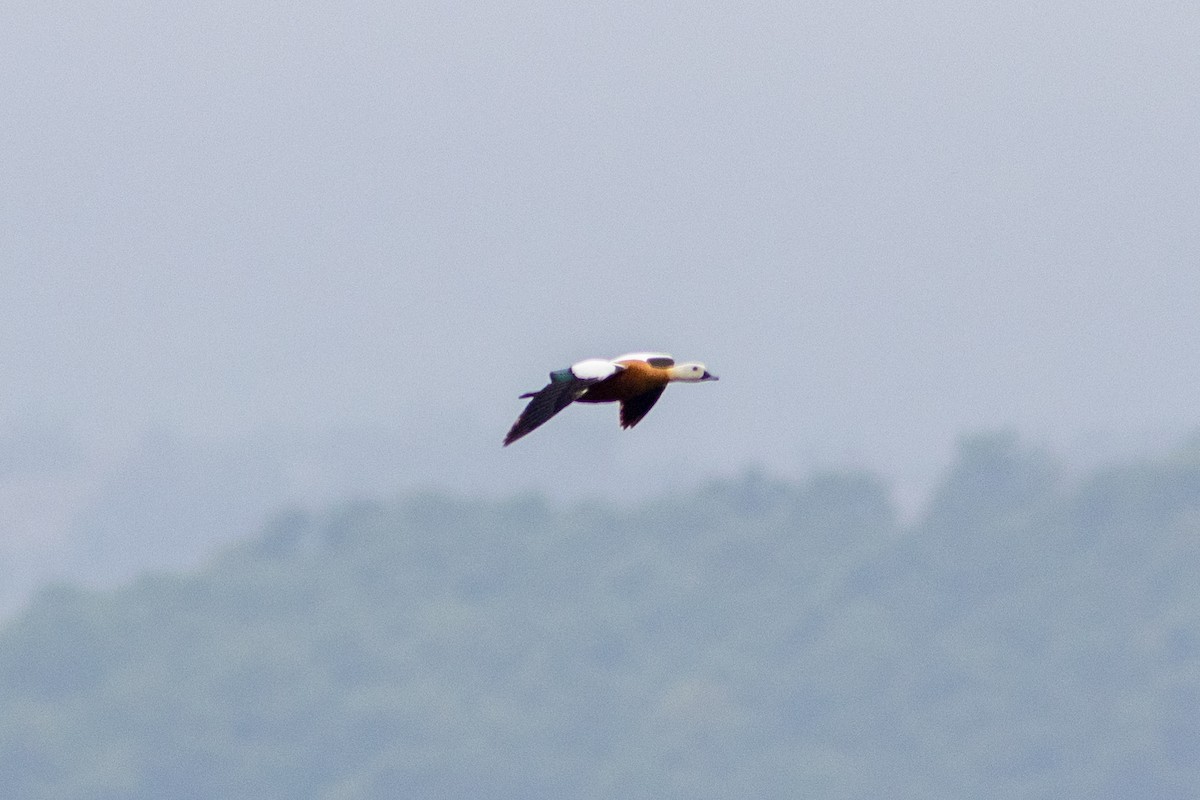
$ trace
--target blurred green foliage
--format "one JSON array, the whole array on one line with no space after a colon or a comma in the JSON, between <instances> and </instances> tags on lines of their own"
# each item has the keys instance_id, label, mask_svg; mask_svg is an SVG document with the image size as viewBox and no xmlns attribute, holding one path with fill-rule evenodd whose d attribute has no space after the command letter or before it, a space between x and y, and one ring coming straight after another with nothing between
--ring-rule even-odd
<instances>
[{"instance_id":1,"label":"blurred green foliage","mask_svg":"<svg viewBox=\"0 0 1200 800\"><path fill-rule=\"evenodd\" d=\"M1194 797L1200 786L1200 458L1195 451L1066 480L1051 458L1006 434L964 440L956 463L918 520L898 521L885 484L868 474L820 474L797 486L754 473L624 510L596 506L556 509L533 497L491 503L424 495L395 504L351 504L319 514L282 513L255 539L228 551L197 575L150 575L116 592L50 588L0 632L0 788L11 798L311 798L321 800L384 798L1004 798Z\"/></svg>"}]
</instances>

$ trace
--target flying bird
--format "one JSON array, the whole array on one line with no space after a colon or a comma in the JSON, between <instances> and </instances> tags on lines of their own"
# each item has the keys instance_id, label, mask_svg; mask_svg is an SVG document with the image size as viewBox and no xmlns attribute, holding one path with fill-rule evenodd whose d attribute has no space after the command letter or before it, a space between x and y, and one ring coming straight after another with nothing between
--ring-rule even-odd
<instances>
[{"instance_id":1,"label":"flying bird","mask_svg":"<svg viewBox=\"0 0 1200 800\"><path fill-rule=\"evenodd\" d=\"M632 428L649 412L670 382L699 382L719 379L705 368L704 364L696 362L677 364L669 354L639 352L622 355L612 359L589 358L549 374L550 382L541 390L520 395L531 399L504 439L504 447L528 434L575 401L593 403L620 402L620 423L623 428Z\"/></svg>"}]
</instances>

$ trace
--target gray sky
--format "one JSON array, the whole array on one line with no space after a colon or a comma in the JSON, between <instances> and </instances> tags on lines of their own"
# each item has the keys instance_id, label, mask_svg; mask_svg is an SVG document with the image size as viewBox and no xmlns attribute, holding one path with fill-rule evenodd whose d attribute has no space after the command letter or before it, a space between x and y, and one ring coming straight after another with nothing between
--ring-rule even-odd
<instances>
[{"instance_id":1,"label":"gray sky","mask_svg":"<svg viewBox=\"0 0 1200 800\"><path fill-rule=\"evenodd\" d=\"M0 12L0 430L38 423L114 440L163 429L219 441L251 438L266 430L387 429L406 468L430 481L470 489L670 485L756 463L788 474L848 461L919 481L945 462L957 434L1002 424L1059 444L1193 429L1200 420L1200 6L1186 3L790 3L622 4L501 3L16 3ZM522 406L516 397L574 359L656 348L707 362L721 383L673 388L636 432L620 433L611 407L573 409L505 451L498 443Z\"/></svg>"}]
</instances>

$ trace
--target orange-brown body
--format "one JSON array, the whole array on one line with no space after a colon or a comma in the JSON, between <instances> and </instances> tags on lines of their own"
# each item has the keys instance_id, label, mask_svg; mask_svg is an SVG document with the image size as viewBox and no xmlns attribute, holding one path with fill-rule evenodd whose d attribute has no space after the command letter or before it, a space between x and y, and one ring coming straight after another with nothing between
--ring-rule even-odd
<instances>
[{"instance_id":1,"label":"orange-brown body","mask_svg":"<svg viewBox=\"0 0 1200 800\"><path fill-rule=\"evenodd\" d=\"M661 391L669 381L669 374L667 369L653 366L643 361L621 362L626 368L610 377L591 386L578 398L577 402L598 403L602 402L625 401L655 390Z\"/></svg>"}]
</instances>

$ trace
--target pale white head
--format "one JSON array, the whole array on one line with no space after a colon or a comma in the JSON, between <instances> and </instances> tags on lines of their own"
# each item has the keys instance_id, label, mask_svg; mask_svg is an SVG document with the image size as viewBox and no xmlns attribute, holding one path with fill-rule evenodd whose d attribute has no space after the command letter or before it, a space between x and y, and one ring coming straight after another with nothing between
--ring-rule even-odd
<instances>
[{"instance_id":1,"label":"pale white head","mask_svg":"<svg viewBox=\"0 0 1200 800\"><path fill-rule=\"evenodd\" d=\"M719 379L716 375L709 373L704 364L697 362L689 362L676 365L667 369L670 381L697 382Z\"/></svg>"}]
</instances>

